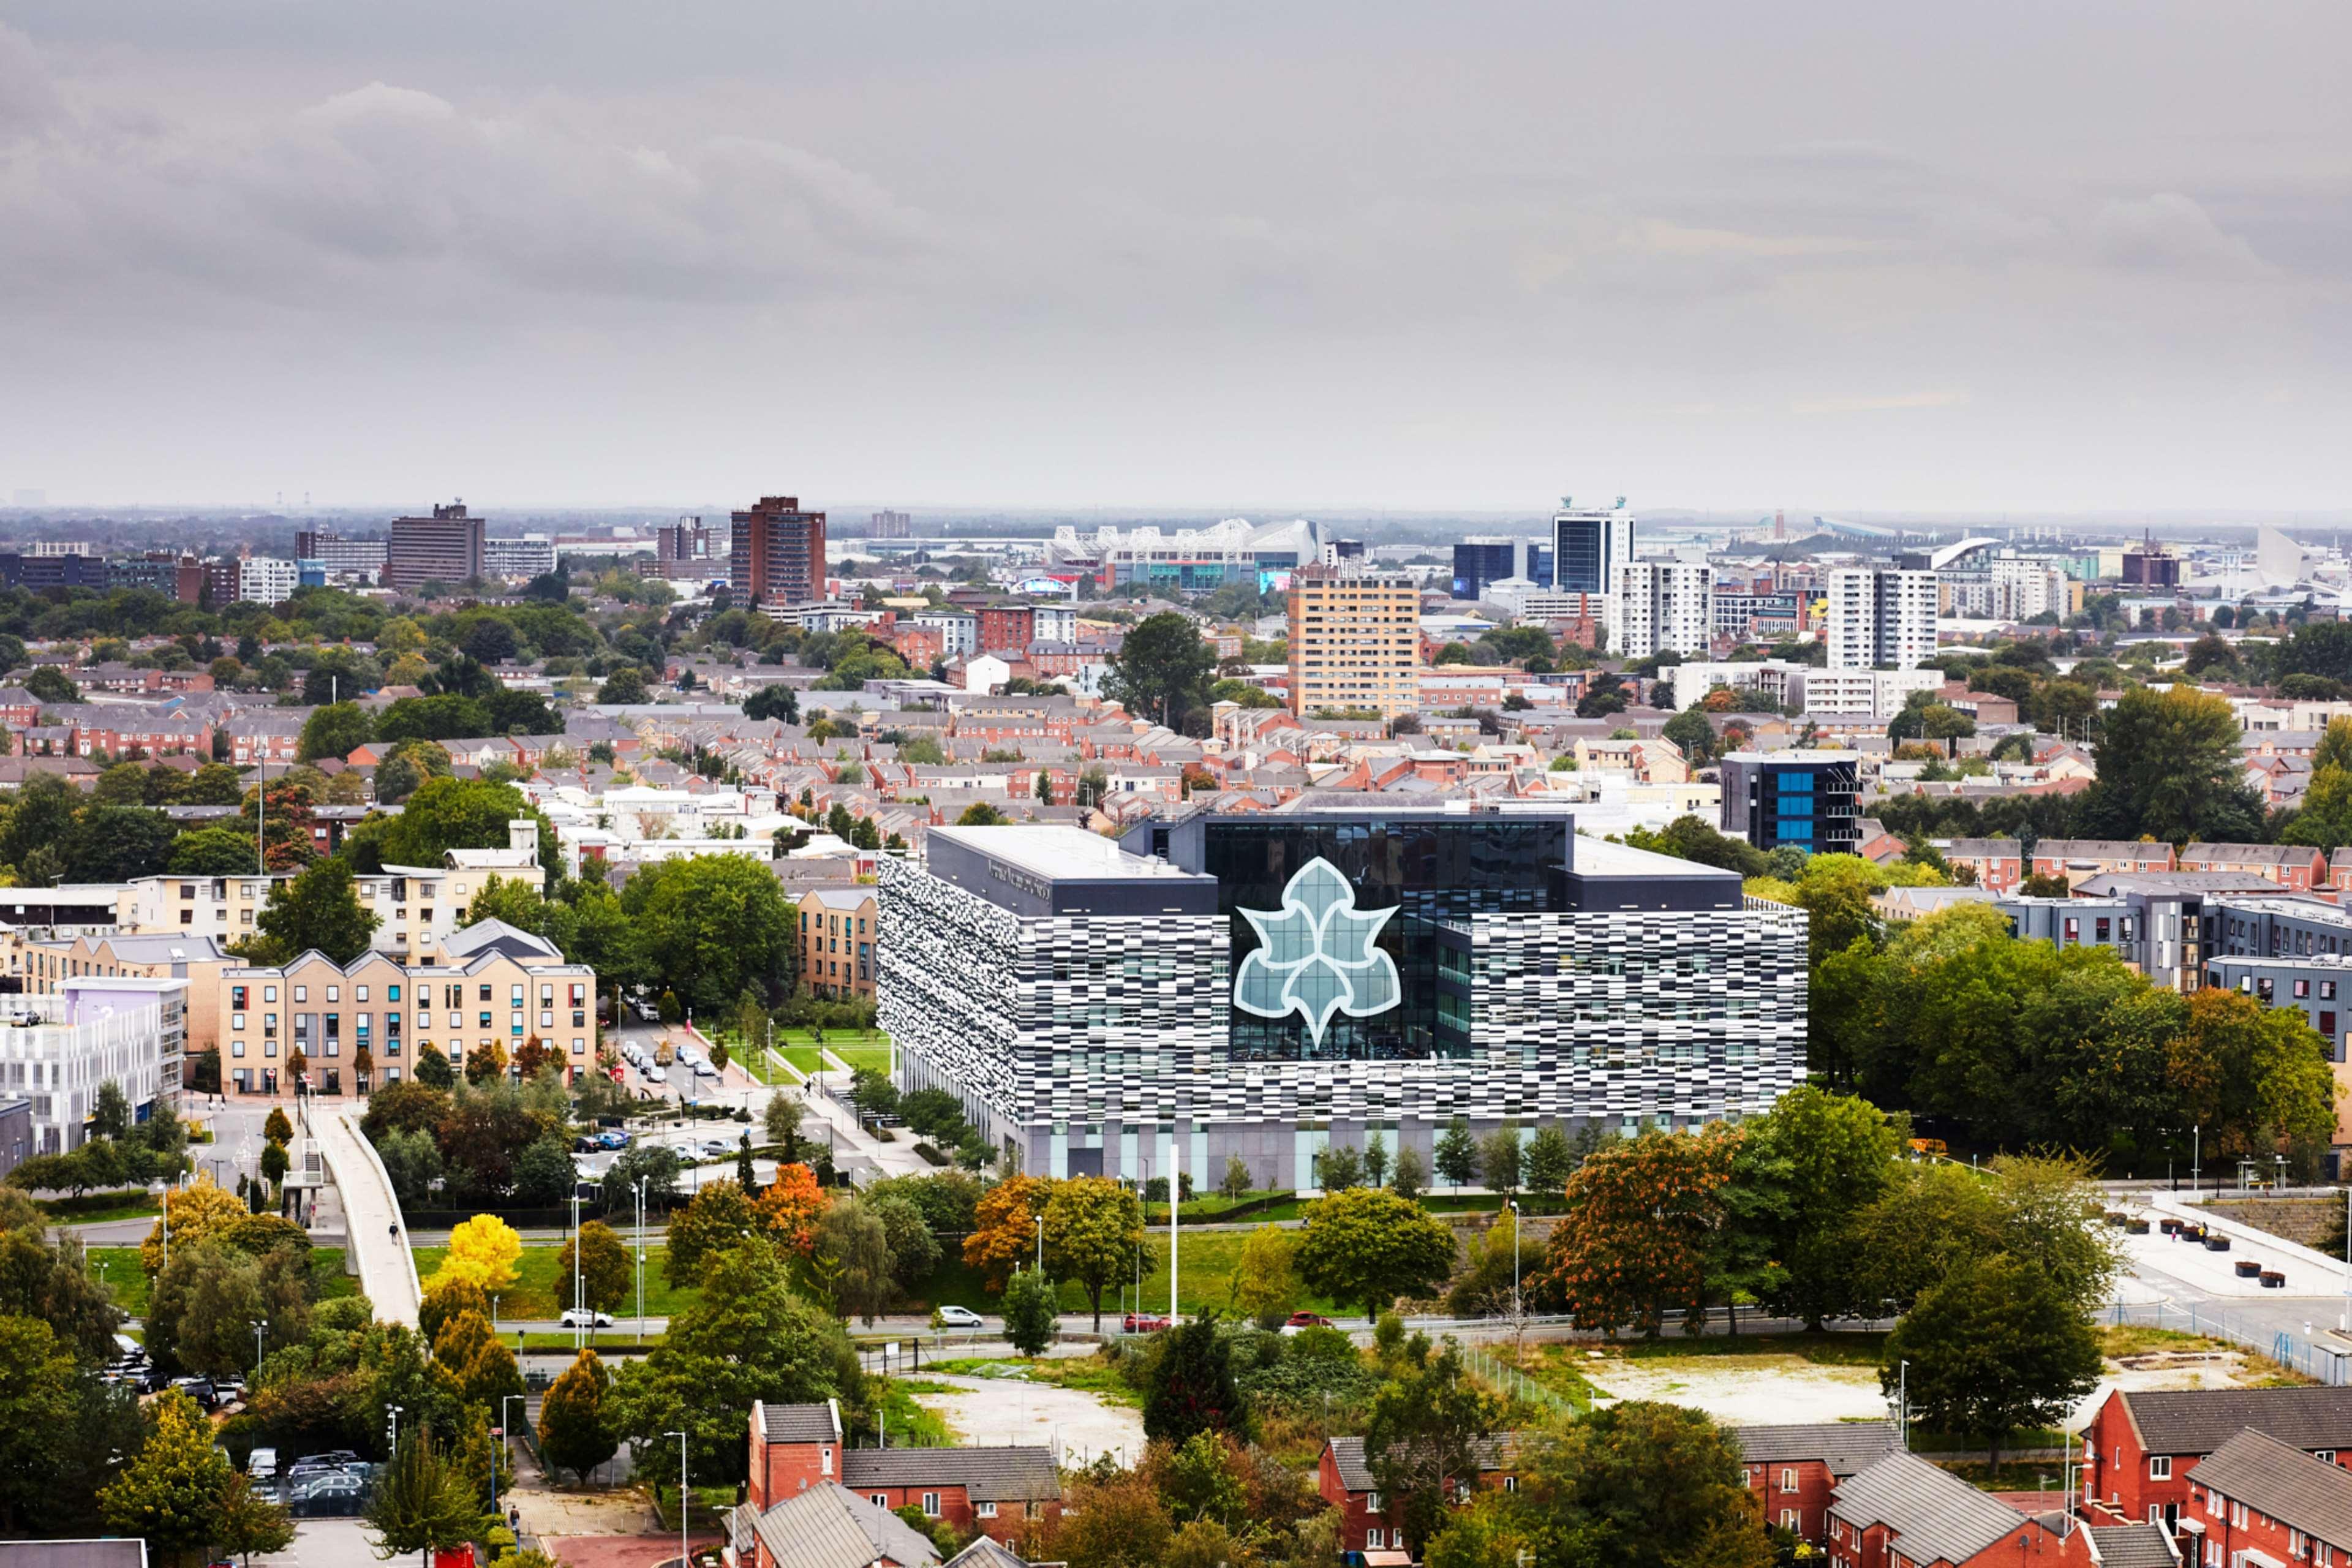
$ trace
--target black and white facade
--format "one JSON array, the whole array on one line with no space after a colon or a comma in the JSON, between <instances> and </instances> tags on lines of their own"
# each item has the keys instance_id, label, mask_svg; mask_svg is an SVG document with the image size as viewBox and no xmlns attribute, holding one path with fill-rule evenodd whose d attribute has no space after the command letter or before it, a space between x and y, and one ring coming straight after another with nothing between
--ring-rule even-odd
<instances>
[{"instance_id":1,"label":"black and white facade","mask_svg":"<svg viewBox=\"0 0 2352 1568\"><path fill-rule=\"evenodd\" d=\"M1141 825L1118 844L1072 827L935 828L925 865L885 858L880 878L879 1021L898 1044L902 1088L945 1087L960 1095L972 1121L1036 1173L1162 1177L1174 1163L1205 1189L1238 1153L1259 1186L1311 1188L1320 1150L1381 1138L1428 1156L1435 1135L1457 1114L1482 1134L1511 1121L1528 1136L1540 1124L1685 1127L1759 1112L1803 1078L1806 1016L1805 913L1744 898L1737 875L1575 835L1569 812L1553 806L1399 807L1383 803L1353 809L1213 815Z\"/></svg>"}]
</instances>

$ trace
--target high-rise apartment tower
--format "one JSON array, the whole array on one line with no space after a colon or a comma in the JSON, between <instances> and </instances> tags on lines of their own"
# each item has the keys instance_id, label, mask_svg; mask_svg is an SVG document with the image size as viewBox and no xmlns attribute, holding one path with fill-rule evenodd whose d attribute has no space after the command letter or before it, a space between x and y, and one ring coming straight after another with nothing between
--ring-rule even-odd
<instances>
[{"instance_id":1,"label":"high-rise apartment tower","mask_svg":"<svg viewBox=\"0 0 2352 1568\"><path fill-rule=\"evenodd\" d=\"M1404 574L1309 565L1294 572L1287 601L1290 704L1293 713L1307 716L1327 711L1373 711L1385 720L1418 708L1419 592Z\"/></svg>"},{"instance_id":2,"label":"high-rise apartment tower","mask_svg":"<svg viewBox=\"0 0 2352 1568\"><path fill-rule=\"evenodd\" d=\"M730 583L737 601L744 605L806 604L824 598L826 577L826 513L802 510L797 497L768 496L749 510L732 512Z\"/></svg>"}]
</instances>

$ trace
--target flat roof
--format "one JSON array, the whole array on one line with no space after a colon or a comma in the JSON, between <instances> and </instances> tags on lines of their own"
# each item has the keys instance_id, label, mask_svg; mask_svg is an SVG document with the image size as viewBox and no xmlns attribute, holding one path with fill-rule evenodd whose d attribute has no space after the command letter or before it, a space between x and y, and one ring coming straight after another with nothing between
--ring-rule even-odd
<instances>
[{"instance_id":1,"label":"flat roof","mask_svg":"<svg viewBox=\"0 0 2352 1568\"><path fill-rule=\"evenodd\" d=\"M992 859L1055 880L1198 879L1192 875L1161 860L1126 854L1116 841L1078 827L1060 825L1027 825L982 827L935 826L928 837L932 843L944 841Z\"/></svg>"},{"instance_id":2,"label":"flat roof","mask_svg":"<svg viewBox=\"0 0 2352 1568\"><path fill-rule=\"evenodd\" d=\"M1580 834L1576 837L1571 852L1571 868L1580 876L1738 880L1738 872L1609 841L1603 838Z\"/></svg>"}]
</instances>

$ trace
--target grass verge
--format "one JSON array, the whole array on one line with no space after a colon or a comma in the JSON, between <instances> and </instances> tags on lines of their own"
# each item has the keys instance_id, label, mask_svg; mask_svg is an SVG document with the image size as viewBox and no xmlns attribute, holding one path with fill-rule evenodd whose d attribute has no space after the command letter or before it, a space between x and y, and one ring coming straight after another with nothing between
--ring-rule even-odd
<instances>
[{"instance_id":1,"label":"grass verge","mask_svg":"<svg viewBox=\"0 0 2352 1568\"><path fill-rule=\"evenodd\" d=\"M525 1246L517 1263L517 1281L498 1292L497 1310L500 1320L545 1320L556 1317L569 1299L569 1279L559 1270L561 1246ZM645 1305L646 1316L669 1317L699 1300L699 1288L672 1289L664 1277L667 1244L648 1242L645 1262ZM420 1282L428 1282L447 1254L446 1247L417 1247L413 1249ZM624 1309L634 1317L636 1301L634 1277Z\"/></svg>"},{"instance_id":2,"label":"grass verge","mask_svg":"<svg viewBox=\"0 0 2352 1568\"><path fill-rule=\"evenodd\" d=\"M37 1207L56 1223L66 1225L91 1224L155 1216L160 1213L160 1200L141 1189L86 1193L79 1195L34 1200Z\"/></svg>"}]
</instances>

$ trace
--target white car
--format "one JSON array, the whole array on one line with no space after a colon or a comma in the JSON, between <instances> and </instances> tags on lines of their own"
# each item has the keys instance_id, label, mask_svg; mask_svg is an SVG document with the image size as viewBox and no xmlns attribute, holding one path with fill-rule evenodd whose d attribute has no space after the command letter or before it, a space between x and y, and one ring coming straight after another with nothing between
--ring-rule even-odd
<instances>
[{"instance_id":1,"label":"white car","mask_svg":"<svg viewBox=\"0 0 2352 1568\"><path fill-rule=\"evenodd\" d=\"M721 1140L710 1139L703 1142L698 1148L703 1158L722 1158L738 1152L738 1147Z\"/></svg>"},{"instance_id":2,"label":"white car","mask_svg":"<svg viewBox=\"0 0 2352 1568\"><path fill-rule=\"evenodd\" d=\"M559 1320L562 1328L600 1328L613 1326L614 1319L604 1312L577 1308L565 1310Z\"/></svg>"},{"instance_id":3,"label":"white car","mask_svg":"<svg viewBox=\"0 0 2352 1568\"><path fill-rule=\"evenodd\" d=\"M693 1071L698 1078L710 1078L715 1079L720 1076L719 1069L707 1061L698 1059L692 1063Z\"/></svg>"},{"instance_id":4,"label":"white car","mask_svg":"<svg viewBox=\"0 0 2352 1568\"><path fill-rule=\"evenodd\" d=\"M937 1315L943 1327L950 1329L977 1329L985 1326L982 1316L968 1308L958 1305L944 1305L937 1308Z\"/></svg>"}]
</instances>

